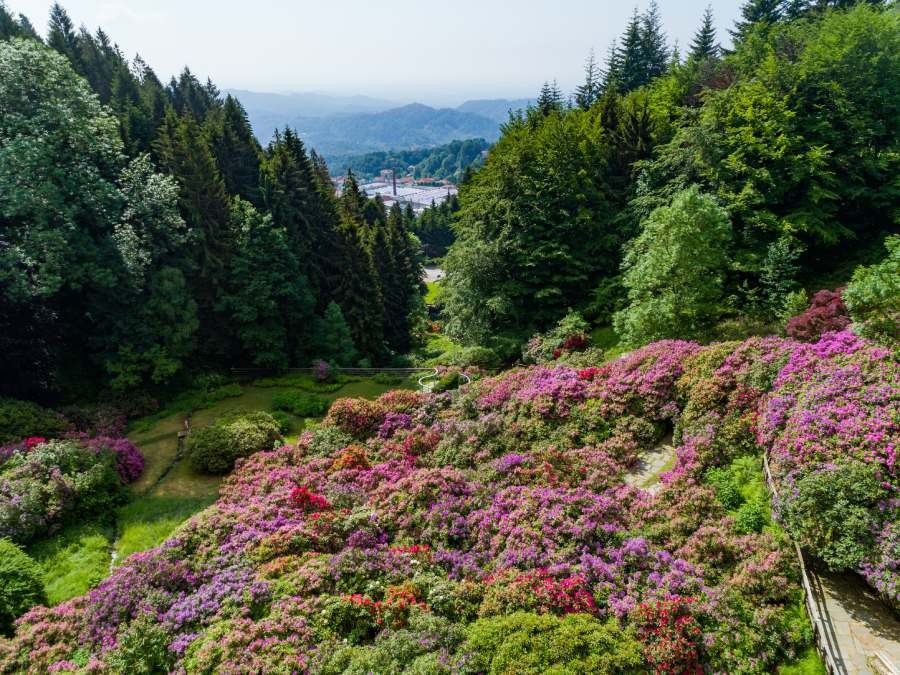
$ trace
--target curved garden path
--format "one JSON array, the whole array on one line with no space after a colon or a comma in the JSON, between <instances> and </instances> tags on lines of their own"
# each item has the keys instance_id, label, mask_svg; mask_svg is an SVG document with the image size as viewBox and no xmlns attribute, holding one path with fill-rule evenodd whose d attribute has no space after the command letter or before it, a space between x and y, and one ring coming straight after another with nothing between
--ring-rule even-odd
<instances>
[{"instance_id":1,"label":"curved garden path","mask_svg":"<svg viewBox=\"0 0 900 675\"><path fill-rule=\"evenodd\" d=\"M668 434L657 446L650 450L641 453L637 464L625 475L625 483L632 486L642 488L652 493L656 493L662 486L660 479L660 474L672 468L675 460L675 449L672 444L672 435Z\"/></svg>"}]
</instances>

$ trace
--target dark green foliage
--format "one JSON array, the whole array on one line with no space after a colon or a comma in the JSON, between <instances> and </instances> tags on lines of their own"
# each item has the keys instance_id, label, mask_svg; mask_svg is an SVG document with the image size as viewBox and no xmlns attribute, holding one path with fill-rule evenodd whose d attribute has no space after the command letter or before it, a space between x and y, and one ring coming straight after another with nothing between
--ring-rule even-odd
<instances>
[{"instance_id":1,"label":"dark green foliage","mask_svg":"<svg viewBox=\"0 0 900 675\"><path fill-rule=\"evenodd\" d=\"M0 398L0 444L29 437L45 437L54 435L64 430L65 423L62 417L42 408L35 403L7 398Z\"/></svg>"},{"instance_id":2,"label":"dark green foliage","mask_svg":"<svg viewBox=\"0 0 900 675\"><path fill-rule=\"evenodd\" d=\"M596 60L593 49L591 50L585 64L584 70L585 74L585 81L576 89L575 96L575 102L582 110L587 110L598 100L602 90L602 74L599 65Z\"/></svg>"},{"instance_id":3,"label":"dark green foliage","mask_svg":"<svg viewBox=\"0 0 900 675\"><path fill-rule=\"evenodd\" d=\"M288 412L298 417L323 417L328 410L329 404L328 400L317 395L293 391L284 391L275 393L272 400L272 408L278 411Z\"/></svg>"},{"instance_id":4,"label":"dark green foliage","mask_svg":"<svg viewBox=\"0 0 900 675\"><path fill-rule=\"evenodd\" d=\"M236 200L232 208L232 223L237 236L238 253L230 261L227 287L220 304L228 313L241 344L240 362L279 369L290 366L292 356L309 358L311 347L305 328L311 325L313 318L314 299L284 229L274 224L271 217L262 215L247 202Z\"/></svg>"},{"instance_id":5,"label":"dark green foliage","mask_svg":"<svg viewBox=\"0 0 900 675\"><path fill-rule=\"evenodd\" d=\"M356 361L358 354L348 325L339 306L334 301L327 306L323 318L317 319L314 337L316 354L324 360L339 366L352 366Z\"/></svg>"},{"instance_id":6,"label":"dark green foliage","mask_svg":"<svg viewBox=\"0 0 900 675\"><path fill-rule=\"evenodd\" d=\"M745 40L754 28L764 29L778 22L783 16L785 0L748 0L741 8L741 17L735 25L734 30L730 31L735 42Z\"/></svg>"},{"instance_id":7,"label":"dark green foliage","mask_svg":"<svg viewBox=\"0 0 900 675\"><path fill-rule=\"evenodd\" d=\"M842 297L848 308L853 321L854 332L895 347L900 341L900 236L892 235L884 241L889 254L882 262L869 266L862 266L856 269L850 283L842 293Z\"/></svg>"},{"instance_id":8,"label":"dark green foliage","mask_svg":"<svg viewBox=\"0 0 900 675\"><path fill-rule=\"evenodd\" d=\"M454 215L459 209L459 200L455 195L439 205L433 205L425 209L418 218L414 220L410 226L411 231L417 236L422 245L423 252L426 258L442 258L455 240L455 233L453 229Z\"/></svg>"},{"instance_id":9,"label":"dark green foliage","mask_svg":"<svg viewBox=\"0 0 900 675\"><path fill-rule=\"evenodd\" d=\"M856 568L869 551L873 542L874 506L888 495L878 476L877 464L848 460L833 466L812 469L797 477L795 485L796 495L785 507L783 517L786 526L801 546L825 562L830 570L839 571Z\"/></svg>"},{"instance_id":10,"label":"dark green foliage","mask_svg":"<svg viewBox=\"0 0 900 675\"><path fill-rule=\"evenodd\" d=\"M42 574L39 565L19 547L8 539L0 539L0 635L12 635L13 621L33 606L45 602Z\"/></svg>"},{"instance_id":11,"label":"dark green foliage","mask_svg":"<svg viewBox=\"0 0 900 675\"><path fill-rule=\"evenodd\" d=\"M367 180L377 177L384 168L395 171L398 178L409 174L418 179L427 177L435 179L448 179L456 183L460 182L464 173L467 168L481 165L484 151L490 147L484 139L455 140L448 144L438 147L386 152L375 152L359 155L328 157L328 164L335 173L353 172L358 178Z\"/></svg>"},{"instance_id":12,"label":"dark green foliage","mask_svg":"<svg viewBox=\"0 0 900 675\"><path fill-rule=\"evenodd\" d=\"M229 94L220 108L215 108L207 118L205 125L216 160L228 193L242 198L257 206L261 206L260 179L260 158L262 151L252 132L246 112L238 101Z\"/></svg>"},{"instance_id":13,"label":"dark green foliage","mask_svg":"<svg viewBox=\"0 0 900 675\"><path fill-rule=\"evenodd\" d=\"M713 20L713 14L711 5L706 8L703 18L703 23L696 33L691 44L689 57L696 61L703 61L709 59L716 58L719 54L721 49L716 40L716 32Z\"/></svg>"},{"instance_id":14,"label":"dark green foliage","mask_svg":"<svg viewBox=\"0 0 900 675\"><path fill-rule=\"evenodd\" d=\"M259 451L272 449L275 443L281 441L280 425L270 414L263 412L237 413L219 419L210 425L192 431L186 443L186 455L192 467L197 471L214 474L225 473L232 469L237 458L244 457Z\"/></svg>"},{"instance_id":15,"label":"dark green foliage","mask_svg":"<svg viewBox=\"0 0 900 675\"><path fill-rule=\"evenodd\" d=\"M149 675L170 671L175 661L175 654L169 648L171 637L168 630L160 623L155 621L147 615L143 615L131 623L119 638L115 647L107 654L106 659L111 669L117 672L138 675Z\"/></svg>"}]
</instances>

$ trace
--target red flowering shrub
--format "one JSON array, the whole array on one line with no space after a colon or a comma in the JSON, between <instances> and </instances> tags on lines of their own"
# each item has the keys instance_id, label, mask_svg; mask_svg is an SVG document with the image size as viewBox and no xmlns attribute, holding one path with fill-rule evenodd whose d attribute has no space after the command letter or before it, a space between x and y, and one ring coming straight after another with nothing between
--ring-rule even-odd
<instances>
[{"instance_id":1,"label":"red flowering shrub","mask_svg":"<svg viewBox=\"0 0 900 675\"><path fill-rule=\"evenodd\" d=\"M344 432L356 438L363 438L375 432L384 420L385 411L378 403L364 399L339 398L332 403L325 421L325 425L332 425Z\"/></svg>"},{"instance_id":2,"label":"red flowering shrub","mask_svg":"<svg viewBox=\"0 0 900 675\"><path fill-rule=\"evenodd\" d=\"M547 569L536 569L525 572L509 570L489 578L487 582L487 591L479 612L481 616L510 613L523 610L541 613L568 614L573 613L597 614L597 606L583 574L577 574L560 579L552 576Z\"/></svg>"},{"instance_id":3,"label":"red flowering shrub","mask_svg":"<svg viewBox=\"0 0 900 675\"><path fill-rule=\"evenodd\" d=\"M589 339L587 335L583 333L577 333L567 337L563 343L562 348L565 351L577 351L585 349L589 346Z\"/></svg>"},{"instance_id":4,"label":"red flowering shrub","mask_svg":"<svg viewBox=\"0 0 900 675\"><path fill-rule=\"evenodd\" d=\"M673 675L687 673L703 673L700 663L699 642L702 630L690 610L695 598L670 595L664 599L653 602L640 603L633 612L633 619L644 647L644 656L657 673Z\"/></svg>"},{"instance_id":5,"label":"red flowering shrub","mask_svg":"<svg viewBox=\"0 0 900 675\"><path fill-rule=\"evenodd\" d=\"M331 472L346 470L361 470L369 468L369 464L367 460L365 448L355 445L350 445L343 450L334 461L331 466Z\"/></svg>"},{"instance_id":6,"label":"red flowering shrub","mask_svg":"<svg viewBox=\"0 0 900 675\"><path fill-rule=\"evenodd\" d=\"M803 313L790 319L787 323L786 330L788 336L803 341L814 341L819 339L823 333L844 330L851 322L848 311L841 297L841 288L834 291L822 290L816 293L813 297L810 307Z\"/></svg>"},{"instance_id":7,"label":"red flowering shrub","mask_svg":"<svg viewBox=\"0 0 900 675\"><path fill-rule=\"evenodd\" d=\"M24 440L24 448L28 449L45 442L46 439L42 437L29 437Z\"/></svg>"},{"instance_id":8,"label":"red flowering shrub","mask_svg":"<svg viewBox=\"0 0 900 675\"><path fill-rule=\"evenodd\" d=\"M321 511L329 509L331 506L327 499L321 495L310 492L305 486L297 486L292 489L290 495L291 503L298 509L307 512Z\"/></svg>"}]
</instances>

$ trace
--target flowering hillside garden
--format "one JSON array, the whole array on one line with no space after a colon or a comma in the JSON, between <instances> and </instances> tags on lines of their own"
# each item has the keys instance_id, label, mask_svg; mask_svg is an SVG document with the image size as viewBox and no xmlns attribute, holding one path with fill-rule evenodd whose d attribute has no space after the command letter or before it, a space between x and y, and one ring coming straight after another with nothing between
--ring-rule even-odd
<instances>
[{"instance_id":1,"label":"flowering hillside garden","mask_svg":"<svg viewBox=\"0 0 900 675\"><path fill-rule=\"evenodd\" d=\"M832 570L857 570L890 601L900 604L900 543L897 450L900 437L900 366L893 354L845 331L809 345L774 337L704 346L682 341L659 341L609 364L532 366L474 382L457 396L393 391L375 401L339 399L323 423L292 445L239 460L215 504L190 520L159 547L129 557L88 594L49 609L37 606L18 620L14 637L0 640L2 672L127 672L132 666L189 673L490 672L767 672L803 652L812 643L791 536ZM672 432L676 459L654 490L627 484L642 454ZM774 523L761 490L763 453L768 453L779 496ZM819 508L819 526L805 516Z\"/></svg>"}]
</instances>

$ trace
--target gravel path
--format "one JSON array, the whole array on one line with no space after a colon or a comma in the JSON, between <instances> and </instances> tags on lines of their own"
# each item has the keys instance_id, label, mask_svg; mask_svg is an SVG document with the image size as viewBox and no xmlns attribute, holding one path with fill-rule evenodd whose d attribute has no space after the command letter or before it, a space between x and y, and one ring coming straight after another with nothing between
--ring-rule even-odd
<instances>
[{"instance_id":1,"label":"gravel path","mask_svg":"<svg viewBox=\"0 0 900 675\"><path fill-rule=\"evenodd\" d=\"M670 433L655 448L641 453L638 463L625 477L625 483L632 486L643 488L655 494L662 486L659 479L661 473L671 468L675 458L675 448L671 445L672 437Z\"/></svg>"}]
</instances>

